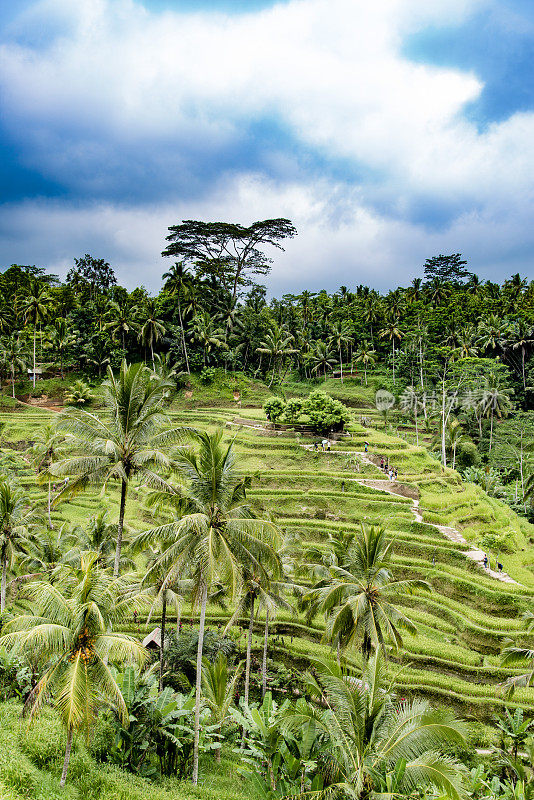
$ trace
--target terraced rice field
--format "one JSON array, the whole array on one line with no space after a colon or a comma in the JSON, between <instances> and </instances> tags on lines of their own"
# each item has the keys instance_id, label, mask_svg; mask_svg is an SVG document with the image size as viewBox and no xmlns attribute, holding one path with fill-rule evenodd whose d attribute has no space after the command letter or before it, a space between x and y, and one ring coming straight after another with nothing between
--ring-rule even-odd
<instances>
[{"instance_id":1,"label":"terraced rice field","mask_svg":"<svg viewBox=\"0 0 534 800\"><path fill-rule=\"evenodd\" d=\"M419 577L431 582L432 593L417 592L404 600L402 606L417 624L417 636L405 635L402 653L390 653L389 668L403 693L425 695L455 707L464 716L485 724L506 704L501 684L514 670L501 668L499 654L506 637L519 642L521 635L520 613L534 604L534 527L517 517L507 506L486 496L480 488L462 483L457 473L444 469L424 448L376 427L363 427L359 421L361 415L378 422L369 407L355 408L348 436L340 440L329 454L306 449L309 441L290 432L273 436L260 429L230 424L236 415L236 407L171 411L173 422L206 428L224 425L227 441L234 440L242 473L254 476L250 498L258 509L275 517L283 531L298 538L304 550L307 543L323 544L331 531L353 530L362 523L383 523L394 540L394 577ZM271 654L300 669L331 651L323 640L323 621L317 616L310 626L296 613L281 612L274 623ZM500 557L515 583L505 583L489 575L465 555L487 534L504 532L512 552L491 555ZM54 511L53 520L58 527L63 521L83 523L100 509L108 508L110 520L117 518L118 494L111 490L104 498L97 492L85 494ZM359 456L368 440L370 457L386 455L399 472L399 482L408 487L407 493L419 498L419 512L423 521L415 521L412 498L388 493L358 481L384 479L380 470ZM1 416L8 425L3 437L8 441L33 440L39 427L49 422L53 412L30 410ZM131 491L126 520L130 532L152 525L150 513L144 506L145 490L141 485ZM46 503L46 487L37 487L34 471L19 452L5 449L25 486L40 503ZM509 706L521 705L534 714L534 690L518 690ZM435 525L447 525L459 531L467 544L447 539ZM261 420L263 415L260 408L247 408L244 417ZM260 654L262 621L258 619L254 647ZM210 622L224 621L219 609L210 608ZM347 662L358 663L358 652L346 652ZM283 636L283 644L273 642L276 633Z\"/></svg>"}]
</instances>

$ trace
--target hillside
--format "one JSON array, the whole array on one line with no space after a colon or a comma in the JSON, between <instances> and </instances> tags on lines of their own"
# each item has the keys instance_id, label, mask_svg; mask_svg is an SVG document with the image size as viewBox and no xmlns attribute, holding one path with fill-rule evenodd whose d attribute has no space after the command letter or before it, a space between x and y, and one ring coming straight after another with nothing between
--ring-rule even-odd
<instances>
[{"instance_id":1,"label":"hillside","mask_svg":"<svg viewBox=\"0 0 534 800\"><path fill-rule=\"evenodd\" d=\"M349 380L344 385L330 380L325 388L351 404L353 417L347 433L329 452L313 452L310 439L287 432L273 436L262 427L265 419L258 397L244 398L241 410L236 403L203 397L201 386L193 397L179 397L171 407L172 420L206 429L225 425L225 439L234 439L241 471L254 477L249 496L257 507L275 516L284 532L300 537L303 550L308 543L324 543L329 532L354 529L360 522L384 524L394 540L395 577L419 577L431 582L431 594L418 591L403 602L418 629L417 636L405 635L402 655L391 654L389 665L390 674L398 673L398 661L404 666L396 681L406 695L418 693L453 706L463 716L486 724L505 704L499 684L514 671L501 668L499 655L504 637L518 638L520 630L519 614L531 606L534 593L534 527L513 513L505 504L487 496L478 486L463 483L457 473L442 467L423 446L412 445L413 434L404 431L402 437L386 431L372 404L372 392ZM5 423L3 455L33 497L46 504L46 487L37 487L34 473L21 448L36 437L55 412L20 407L19 411L1 415ZM289 669L302 669L312 658L329 652L322 642L322 620L317 616L310 627L292 613L280 612L272 630L281 637L268 655L282 660ZM105 508L111 522L117 517L118 494L110 490L105 498L89 491L52 512L56 526L65 521L81 523ZM500 535L505 531L510 553L497 553L487 549L493 567L498 556L511 580L485 572L483 566L467 556L491 535ZM144 506L145 488L137 487L132 491L126 517L130 533L152 525L151 512ZM519 690L510 704L534 712L534 690ZM399 470L398 481L391 485L375 462L383 456ZM208 609L212 624L222 616L219 609ZM247 425L234 424L236 417L251 420ZM348 662L358 662L358 655L347 653ZM293 384L292 391L296 395L304 388ZM363 452L365 440L370 444L367 457ZM254 643L259 655L260 637ZM259 635L262 624L258 619L256 628Z\"/></svg>"}]
</instances>

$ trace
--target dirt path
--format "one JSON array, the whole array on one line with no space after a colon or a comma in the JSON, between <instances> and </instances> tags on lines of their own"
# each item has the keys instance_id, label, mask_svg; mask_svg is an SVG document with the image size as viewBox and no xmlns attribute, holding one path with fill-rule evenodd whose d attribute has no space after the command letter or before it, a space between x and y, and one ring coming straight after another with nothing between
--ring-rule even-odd
<instances>
[{"instance_id":1,"label":"dirt path","mask_svg":"<svg viewBox=\"0 0 534 800\"><path fill-rule=\"evenodd\" d=\"M28 403L17 398L17 402L27 407L38 410L42 409L59 413L63 410L63 407L58 407L57 405L44 403L40 404L36 403Z\"/></svg>"},{"instance_id":2,"label":"dirt path","mask_svg":"<svg viewBox=\"0 0 534 800\"><path fill-rule=\"evenodd\" d=\"M485 552L470 545L458 530L448 526L438 525L429 522L446 538L458 544L469 545L470 549L465 552L465 556L479 565L486 574L502 582L517 585L521 585L506 573L484 567ZM352 480L364 486L368 486L384 492L398 496L409 497L412 503L411 510L417 522L424 523L423 517L419 509L419 500L412 497L409 488L388 480L376 479L363 479L353 478ZM356 455L360 456L362 463L370 464L378 469L372 460L362 451L355 451Z\"/></svg>"}]
</instances>

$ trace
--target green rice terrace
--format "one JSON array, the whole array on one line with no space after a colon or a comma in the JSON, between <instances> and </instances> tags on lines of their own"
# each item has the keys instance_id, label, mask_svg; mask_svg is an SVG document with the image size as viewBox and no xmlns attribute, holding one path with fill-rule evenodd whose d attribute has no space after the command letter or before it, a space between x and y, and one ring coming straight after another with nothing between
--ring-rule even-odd
<instances>
[{"instance_id":1,"label":"green rice terrace","mask_svg":"<svg viewBox=\"0 0 534 800\"><path fill-rule=\"evenodd\" d=\"M246 496L259 517L274 521L284 538L284 548L304 593L316 582L304 564L328 551L329 543L357 533L362 527L383 526L394 545L391 566L395 579L428 581L430 591L422 585L396 599L396 607L413 621L417 632L402 632L402 648L389 648L385 669L403 703L420 696L468 721L470 743L484 753L496 742L495 715L520 709L526 716L534 716L534 688L520 687L508 698L503 685L523 670L503 665L502 650L505 643L520 645L525 639L522 615L531 609L534 596L534 526L473 483L463 483L458 473L441 465L427 448L431 435L421 436L417 447L413 428L399 427L394 415L387 426L373 405L374 390L347 379L345 385L330 379L321 388L349 405L351 414L343 435L329 441L329 451L315 444L322 438L281 426L276 431L267 421L261 404L270 393L259 382L249 391L243 406L209 388L179 393L168 411L172 424L209 432L222 428L224 444L232 443L241 477L252 476ZM4 800L53 797L64 748L61 728L50 710L46 712L38 728L17 722L17 705L0 703L0 797ZM325 634L324 616L288 599L292 608L279 607L270 621L267 685L277 702L300 694L302 676L318 662L335 658L335 649ZM18 405L2 414L1 462L46 516L48 503L48 484L38 482L29 454L45 428L56 420L59 409ZM223 748L222 764L212 765L212 755L202 755L199 787L165 778L149 791L155 800L177 798L267 797L241 773L236 749ZM142 777L119 778L115 766L96 767L92 759L99 745L99 734L86 745L80 742L71 760L72 784L61 797L142 797L145 791ZM88 520L103 512L111 525L119 515L120 491L112 482L104 493L95 487L50 508L54 534L72 525L87 526ZM167 511L149 501L151 492L142 479L131 481L125 519L125 544L146 530L171 519ZM161 611L146 600L136 612L126 614L115 630L142 640L161 623ZM179 613L172 603L166 609L166 627L187 632L197 629L199 613L185 592ZM261 607L252 621L252 688L259 686L264 640L265 612ZM218 636L230 618L227 606L207 600L206 628ZM238 646L238 656L245 657L248 613L243 607L228 634ZM357 645L344 647L340 662L359 673L363 662ZM390 481L379 465L382 458L399 471L395 481ZM305 391L298 384L290 384L289 395L297 397ZM141 555L132 552L133 568L142 569ZM481 561L487 552L489 569Z\"/></svg>"}]
</instances>

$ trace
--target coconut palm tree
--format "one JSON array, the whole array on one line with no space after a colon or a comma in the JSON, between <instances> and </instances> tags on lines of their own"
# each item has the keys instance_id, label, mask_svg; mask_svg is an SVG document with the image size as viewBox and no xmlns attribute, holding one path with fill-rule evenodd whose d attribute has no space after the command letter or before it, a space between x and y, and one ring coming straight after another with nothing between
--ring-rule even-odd
<instances>
[{"instance_id":1,"label":"coconut palm tree","mask_svg":"<svg viewBox=\"0 0 534 800\"><path fill-rule=\"evenodd\" d=\"M360 345L355 355L354 360L355 363L362 363L364 368L365 385L368 386L367 375L367 371L368 367L373 366L376 362L376 358L375 351L367 341L363 341Z\"/></svg>"},{"instance_id":2,"label":"coconut palm tree","mask_svg":"<svg viewBox=\"0 0 534 800\"><path fill-rule=\"evenodd\" d=\"M487 317L479 322L478 329L479 334L478 343L483 351L489 351L495 354L501 349L508 331L508 325L495 314L491 312Z\"/></svg>"},{"instance_id":3,"label":"coconut palm tree","mask_svg":"<svg viewBox=\"0 0 534 800\"><path fill-rule=\"evenodd\" d=\"M127 302L119 303L115 301L110 301L107 313L109 321L106 326L110 330L113 341L121 340L123 357L124 358L126 354L126 337L131 333L137 333L138 327L135 317L137 310L137 306L132 306Z\"/></svg>"},{"instance_id":4,"label":"coconut palm tree","mask_svg":"<svg viewBox=\"0 0 534 800\"><path fill-rule=\"evenodd\" d=\"M514 324L510 330L510 344L512 350L520 350L521 354L522 380L524 389L526 389L525 359L527 351L531 349L534 345L534 329L526 321L522 316Z\"/></svg>"},{"instance_id":5,"label":"coconut palm tree","mask_svg":"<svg viewBox=\"0 0 534 800\"><path fill-rule=\"evenodd\" d=\"M184 266L182 262L174 264L163 276L165 283L163 288L176 298L183 350L187 373L190 374L190 369L187 350L181 302L184 296L186 296L191 286L192 277L188 268Z\"/></svg>"},{"instance_id":6,"label":"coconut palm tree","mask_svg":"<svg viewBox=\"0 0 534 800\"><path fill-rule=\"evenodd\" d=\"M403 338L404 334L398 326L397 320L393 317L391 317L384 328L379 331L379 336L382 338L387 338L391 341L392 347L393 382L395 385L395 340L399 341Z\"/></svg>"},{"instance_id":7,"label":"coconut palm tree","mask_svg":"<svg viewBox=\"0 0 534 800\"><path fill-rule=\"evenodd\" d=\"M322 370L323 372L325 383L327 379L327 371L331 369L336 364L328 345L325 342L319 341L316 344L315 351L312 356L312 360L313 366L312 371L317 373Z\"/></svg>"},{"instance_id":8,"label":"coconut palm tree","mask_svg":"<svg viewBox=\"0 0 534 800\"><path fill-rule=\"evenodd\" d=\"M415 624L391 603L394 598L409 593L415 589L431 589L425 581L415 580L395 581L389 567L392 554L392 542L387 540L384 528L362 525L361 533L355 539L349 551L347 560L343 566L331 566L330 571L330 580L313 590L320 608L326 615L326 637L344 648L359 642L364 661L368 660L373 649L384 648L388 640L397 648L402 645L401 628L416 633Z\"/></svg>"},{"instance_id":9,"label":"coconut palm tree","mask_svg":"<svg viewBox=\"0 0 534 800\"><path fill-rule=\"evenodd\" d=\"M74 342L74 337L69 329L66 319L63 317L59 317L54 320L53 325L50 331L50 340L52 345L59 354L60 360L60 367L61 377L64 378L64 367L63 362L65 349Z\"/></svg>"},{"instance_id":10,"label":"coconut palm tree","mask_svg":"<svg viewBox=\"0 0 534 800\"><path fill-rule=\"evenodd\" d=\"M40 519L38 514L28 500L23 490L10 481L3 479L0 482L0 564L1 568L0 591L0 614L4 613L6 606L7 576L9 569L16 557L26 554L30 546L35 539L37 529Z\"/></svg>"},{"instance_id":11,"label":"coconut palm tree","mask_svg":"<svg viewBox=\"0 0 534 800\"><path fill-rule=\"evenodd\" d=\"M65 785L74 735L81 729L89 729L100 709L106 706L113 708L124 726L128 726L128 710L108 662L116 663L131 662L141 664L146 653L138 641L124 634L111 631L113 624L126 621L142 599L124 579L110 578L108 573L98 566L98 554L85 552L77 569L66 567L58 583L36 582L28 585L24 593L34 612L18 616L5 625L0 644L31 655L43 667L43 674L27 701L30 711L30 719L38 713L46 699L50 697L67 730L67 740L60 786Z\"/></svg>"},{"instance_id":12,"label":"coconut palm tree","mask_svg":"<svg viewBox=\"0 0 534 800\"><path fill-rule=\"evenodd\" d=\"M168 427L168 418L163 411L164 398L172 385L167 381L153 380L148 369L143 364L129 365L124 360L117 375L108 366L108 379L103 383L105 414L103 418L84 410L68 408L58 418L58 431L68 433L75 453L49 466L51 475L72 477L59 494L59 498L70 497L92 485L106 486L110 482L119 482L121 491L113 575L117 576L119 571L128 486L134 476L140 476L150 487L171 492L171 487L160 473L171 468L172 461L168 448L187 434L184 427Z\"/></svg>"},{"instance_id":13,"label":"coconut palm tree","mask_svg":"<svg viewBox=\"0 0 534 800\"><path fill-rule=\"evenodd\" d=\"M25 300L23 311L26 322L32 323L33 329L33 385L35 389L36 377L36 348L37 326L43 322L48 312L49 296L48 288L43 284L33 278L30 282L28 294Z\"/></svg>"},{"instance_id":14,"label":"coconut palm tree","mask_svg":"<svg viewBox=\"0 0 534 800\"><path fill-rule=\"evenodd\" d=\"M260 580L267 581L270 568L277 564L277 530L271 522L254 517L246 500L243 477L237 472L232 442L227 447L222 444L222 430L213 433L197 432L193 435L199 446L198 452L193 449L184 449L176 456L176 468L184 483L175 492L181 503L181 511L178 519L138 535L134 541L135 547L143 547L154 542L167 545L153 569L162 565L167 571L167 582L170 586L174 580L190 574L194 581L193 599L200 607L196 686L194 755L192 781L198 784L199 729L201 697L201 681L206 609L209 589L216 583L222 582L234 598L239 596L246 574L256 574Z\"/></svg>"},{"instance_id":15,"label":"coconut palm tree","mask_svg":"<svg viewBox=\"0 0 534 800\"><path fill-rule=\"evenodd\" d=\"M273 322L271 330L266 333L264 341L260 342L260 346L256 348L256 352L268 355L272 366L272 372L269 387L273 384L277 368L284 358L299 352L298 348L292 347L293 340L293 336Z\"/></svg>"},{"instance_id":16,"label":"coconut palm tree","mask_svg":"<svg viewBox=\"0 0 534 800\"><path fill-rule=\"evenodd\" d=\"M26 359L23 347L21 345L18 336L13 333L2 341L2 347L3 357L8 365L11 373L12 392L12 396L15 400L15 378L16 374L22 371L26 368Z\"/></svg>"},{"instance_id":17,"label":"coconut palm tree","mask_svg":"<svg viewBox=\"0 0 534 800\"><path fill-rule=\"evenodd\" d=\"M148 299L142 312L142 317L144 321L141 323L138 336L143 345L150 348L152 364L153 369L155 370L154 351L154 343L157 343L165 333L165 327L162 322L158 317L156 301L152 299Z\"/></svg>"},{"instance_id":18,"label":"coconut palm tree","mask_svg":"<svg viewBox=\"0 0 534 800\"><path fill-rule=\"evenodd\" d=\"M490 436L489 451L491 453L493 437L493 427L494 417L502 418L503 416L507 416L512 407L512 402L510 396L514 390L502 388L495 373L490 373L486 379L481 398L481 403L484 413L490 417Z\"/></svg>"},{"instance_id":19,"label":"coconut palm tree","mask_svg":"<svg viewBox=\"0 0 534 800\"><path fill-rule=\"evenodd\" d=\"M462 765L447 754L452 746L465 745L468 728L447 709L433 709L427 700L396 701L391 686L387 685L383 654L377 651L365 665L361 679L343 673L337 663L318 664L319 676L307 679L307 692L320 702L313 704L300 701L283 719L282 729L295 733L311 725L326 738L330 755L329 768L330 779L326 788L312 793L317 800L337 797L358 800L373 797L398 798L411 796L427 788L453 800L464 798L462 786Z\"/></svg>"},{"instance_id":20,"label":"coconut palm tree","mask_svg":"<svg viewBox=\"0 0 534 800\"><path fill-rule=\"evenodd\" d=\"M204 365L207 365L209 355L213 349L227 348L224 338L224 330L216 325L211 315L205 311L200 311L193 319L193 338L200 343L203 349Z\"/></svg>"},{"instance_id":21,"label":"coconut palm tree","mask_svg":"<svg viewBox=\"0 0 534 800\"><path fill-rule=\"evenodd\" d=\"M342 352L344 347L350 343L351 339L350 330L347 324L339 321L334 324L328 341L331 346L338 351L339 357L341 382L343 383L343 369Z\"/></svg>"},{"instance_id":22,"label":"coconut palm tree","mask_svg":"<svg viewBox=\"0 0 534 800\"><path fill-rule=\"evenodd\" d=\"M54 528L51 517L51 499L52 481L49 469L55 458L59 455L64 444L64 440L52 424L49 423L37 431L37 437L31 452L31 458L42 480L46 481L48 485L48 498L47 507L48 525L50 529Z\"/></svg>"}]
</instances>

